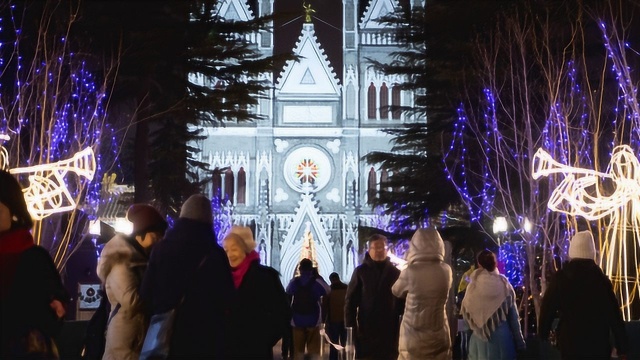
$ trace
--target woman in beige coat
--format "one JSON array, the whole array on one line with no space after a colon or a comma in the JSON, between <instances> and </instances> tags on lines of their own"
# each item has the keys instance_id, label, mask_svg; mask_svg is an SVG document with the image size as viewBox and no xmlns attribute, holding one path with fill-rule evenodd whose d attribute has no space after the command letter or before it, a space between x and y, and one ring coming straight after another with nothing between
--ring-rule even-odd
<instances>
[{"instance_id":1,"label":"woman in beige coat","mask_svg":"<svg viewBox=\"0 0 640 360\"><path fill-rule=\"evenodd\" d=\"M407 257L408 265L401 273L399 278L393 286L392 291L395 296L406 299L405 309L400 330L399 349L399 359L451 359L451 343L449 326L445 308L452 282L452 272L450 266L444 262L445 249L444 244L436 229L418 229L412 237Z\"/></svg>"},{"instance_id":2,"label":"woman in beige coat","mask_svg":"<svg viewBox=\"0 0 640 360\"><path fill-rule=\"evenodd\" d=\"M118 234L108 241L101 253L97 268L97 274L103 283L107 297L112 309L106 333L106 342L102 360L138 360L145 333L145 319L139 295L139 289L148 261L148 256L153 245L161 239L167 227L167 223L157 211L152 206L144 204L133 204L127 212L127 219L133 223L133 236Z\"/></svg>"}]
</instances>

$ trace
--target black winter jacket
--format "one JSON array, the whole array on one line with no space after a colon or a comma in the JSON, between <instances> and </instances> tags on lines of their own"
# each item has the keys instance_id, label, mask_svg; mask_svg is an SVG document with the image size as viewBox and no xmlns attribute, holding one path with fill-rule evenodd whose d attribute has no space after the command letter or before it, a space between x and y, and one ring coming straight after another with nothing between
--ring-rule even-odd
<instances>
[{"instance_id":1,"label":"black winter jacket","mask_svg":"<svg viewBox=\"0 0 640 360\"><path fill-rule=\"evenodd\" d=\"M228 314L234 290L229 263L223 249L217 244L212 225L185 218L179 218L161 241L154 246L142 284L141 297L148 310L149 315L165 312L179 304L184 294L184 300L177 313L172 336L170 358L178 359L197 358L223 359L228 329ZM199 267L202 260L207 255L207 260Z\"/></svg>"},{"instance_id":2,"label":"black winter jacket","mask_svg":"<svg viewBox=\"0 0 640 360\"><path fill-rule=\"evenodd\" d=\"M229 348L228 359L273 359L272 349L282 337L290 321L290 311L286 295L277 271L272 268L261 265L257 259L250 266L236 292L231 309L231 320L228 340Z\"/></svg>"},{"instance_id":3,"label":"black winter jacket","mask_svg":"<svg viewBox=\"0 0 640 360\"><path fill-rule=\"evenodd\" d=\"M587 259L574 259L566 264L563 269L559 270L551 280L542 300L539 329L540 338L547 340L554 318L559 317L559 322L557 332L558 343L563 359L610 359L611 350L610 339L611 332L615 340L615 346L619 354L627 354L628 342L620 308L613 291L611 282L593 260Z\"/></svg>"},{"instance_id":4,"label":"black winter jacket","mask_svg":"<svg viewBox=\"0 0 640 360\"><path fill-rule=\"evenodd\" d=\"M355 269L347 289L345 301L345 327L354 327L354 335L356 342L356 358L364 357L383 360L390 359L396 359L398 355L399 324L404 302L394 296L390 290L400 275L400 271L387 258L383 264L377 264L367 253L362 264Z\"/></svg>"},{"instance_id":5,"label":"black winter jacket","mask_svg":"<svg viewBox=\"0 0 640 360\"><path fill-rule=\"evenodd\" d=\"M68 304L69 297L63 285L59 274L47 250L39 246L34 246L20 253L10 254L0 254L0 261L4 266L11 262L15 264L15 269L12 273L11 286L8 292L0 297L0 320L1 326L0 359L10 354L9 350L10 344L16 345L16 341L24 336L30 330L37 329L50 338L56 337L59 333L63 324L57 317L49 304L55 299ZM8 276L4 272L1 276Z\"/></svg>"}]
</instances>

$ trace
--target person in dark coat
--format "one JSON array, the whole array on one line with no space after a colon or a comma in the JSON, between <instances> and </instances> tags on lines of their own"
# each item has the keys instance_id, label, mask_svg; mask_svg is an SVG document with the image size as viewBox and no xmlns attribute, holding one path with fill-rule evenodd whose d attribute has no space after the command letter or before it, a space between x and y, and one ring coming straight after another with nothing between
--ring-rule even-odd
<instances>
[{"instance_id":1,"label":"person in dark coat","mask_svg":"<svg viewBox=\"0 0 640 360\"><path fill-rule=\"evenodd\" d=\"M232 275L236 291L231 308L227 359L273 359L273 348L283 335L290 317L289 308L286 295L277 271L270 267L261 265L259 254L255 251L256 243L250 228L241 226L234 226L224 240L223 247L227 254L232 271Z\"/></svg>"},{"instance_id":2,"label":"person in dark coat","mask_svg":"<svg viewBox=\"0 0 640 360\"><path fill-rule=\"evenodd\" d=\"M344 323L344 308L347 286L348 285L342 282L338 273L332 272L329 277L331 290L329 294L323 297L323 310L322 314L326 332L332 342L344 346L346 342L346 331ZM338 351L331 345L329 355L330 360L338 360Z\"/></svg>"},{"instance_id":3,"label":"person in dark coat","mask_svg":"<svg viewBox=\"0 0 640 360\"><path fill-rule=\"evenodd\" d=\"M628 341L619 304L613 292L612 284L595 262L596 252L592 234L588 231L581 231L576 234L570 242L569 253L570 260L555 276L550 282L543 296L539 324L539 335L544 340L548 339L554 319L558 316L557 341L563 359L610 359L612 350L610 342L610 332L613 336L619 359L625 359L628 348Z\"/></svg>"},{"instance_id":4,"label":"person in dark coat","mask_svg":"<svg viewBox=\"0 0 640 360\"><path fill-rule=\"evenodd\" d=\"M401 272L391 263L386 251L387 239L383 235L375 234L368 241L369 250L362 264L357 267L354 271L348 287L345 302L345 327L353 327L356 350L356 358L381 360L396 359L398 355L399 317L402 313L403 303L392 294L391 289Z\"/></svg>"},{"instance_id":5,"label":"person in dark coat","mask_svg":"<svg viewBox=\"0 0 640 360\"><path fill-rule=\"evenodd\" d=\"M193 359L197 358L224 359L224 348L227 340L228 322L227 314L234 291L229 264L223 250L217 243L213 228L213 220L210 201L204 195L193 195L183 204L179 217L166 233L165 238L156 245L152 251L142 285L141 292L142 301L146 306L148 315L159 314L178 307L170 345L169 359Z\"/></svg>"},{"instance_id":6,"label":"person in dark coat","mask_svg":"<svg viewBox=\"0 0 640 360\"><path fill-rule=\"evenodd\" d=\"M23 358L58 358L58 352L53 340L60 331L69 296L63 285L59 274L50 255L46 249L36 245L30 232L33 222L28 210L21 187L16 178L7 172L0 169L0 345L0 359ZM26 347L28 343L38 345L39 349Z\"/></svg>"},{"instance_id":7,"label":"person in dark coat","mask_svg":"<svg viewBox=\"0 0 640 360\"><path fill-rule=\"evenodd\" d=\"M305 352L312 360L319 359L321 351L320 331L321 317L321 298L327 294L331 290L314 269L311 259L303 258L298 265L299 272L299 276L295 276L289 283L286 288L286 293L292 297L292 334L293 342L294 360L301 360L305 358Z\"/></svg>"}]
</instances>

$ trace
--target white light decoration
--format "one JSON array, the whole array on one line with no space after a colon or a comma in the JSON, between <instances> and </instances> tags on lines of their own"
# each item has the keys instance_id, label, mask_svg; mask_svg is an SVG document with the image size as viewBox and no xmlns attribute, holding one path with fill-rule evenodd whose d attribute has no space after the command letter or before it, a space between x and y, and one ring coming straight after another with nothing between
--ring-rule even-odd
<instances>
[{"instance_id":1,"label":"white light decoration","mask_svg":"<svg viewBox=\"0 0 640 360\"><path fill-rule=\"evenodd\" d=\"M89 233L92 235L96 236L100 236L101 234L101 224L100 220L91 220L89 224Z\"/></svg>"},{"instance_id":2,"label":"white light decoration","mask_svg":"<svg viewBox=\"0 0 640 360\"><path fill-rule=\"evenodd\" d=\"M622 301L623 317L627 320L631 320L631 312L630 305L640 290L640 282L638 273L640 256L640 162L628 145L620 145L613 149L607 173L565 165L555 161L544 149L539 149L533 157L532 168L532 178L536 179L553 174L563 174L564 178L551 194L548 204L549 209L573 216L581 216L588 220L597 220L609 216L609 221L599 257L599 263L613 283L616 293Z\"/></svg>"},{"instance_id":3,"label":"white light decoration","mask_svg":"<svg viewBox=\"0 0 640 360\"><path fill-rule=\"evenodd\" d=\"M27 167L9 169L9 172L13 174L28 174L29 186L23 190L28 209L32 217L36 220L40 220L52 214L62 212L73 210L77 205L71 194L66 186L65 180L65 176L70 172L74 173L91 181L95 173L96 163L94 154L92 148L87 148L75 154L71 159L48 164L44 164Z\"/></svg>"},{"instance_id":4,"label":"white light decoration","mask_svg":"<svg viewBox=\"0 0 640 360\"><path fill-rule=\"evenodd\" d=\"M5 147L0 147L0 170L4 170L8 169L8 153Z\"/></svg>"},{"instance_id":5,"label":"white light decoration","mask_svg":"<svg viewBox=\"0 0 640 360\"><path fill-rule=\"evenodd\" d=\"M114 229L116 232L128 235L132 234L133 230L133 223L132 223L125 218L116 218L115 224L114 225Z\"/></svg>"},{"instance_id":6,"label":"white light decoration","mask_svg":"<svg viewBox=\"0 0 640 360\"><path fill-rule=\"evenodd\" d=\"M533 226L529 219L528 218L524 218L523 223L523 230L527 233L531 233Z\"/></svg>"},{"instance_id":7,"label":"white light decoration","mask_svg":"<svg viewBox=\"0 0 640 360\"><path fill-rule=\"evenodd\" d=\"M494 220L492 228L494 234L498 234L506 232L508 230L508 226L507 219L504 217L496 217Z\"/></svg>"},{"instance_id":8,"label":"white light decoration","mask_svg":"<svg viewBox=\"0 0 640 360\"><path fill-rule=\"evenodd\" d=\"M2 146L1 145L5 142L10 140L10 139L9 135L2 133L0 133L0 170L7 170L9 165L8 160L9 158L7 149Z\"/></svg>"}]
</instances>

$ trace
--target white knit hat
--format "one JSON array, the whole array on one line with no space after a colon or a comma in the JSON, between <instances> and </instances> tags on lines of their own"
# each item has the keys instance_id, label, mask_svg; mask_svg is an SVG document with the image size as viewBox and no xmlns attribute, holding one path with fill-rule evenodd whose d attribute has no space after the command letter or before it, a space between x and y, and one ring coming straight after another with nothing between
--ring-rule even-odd
<instances>
[{"instance_id":1,"label":"white knit hat","mask_svg":"<svg viewBox=\"0 0 640 360\"><path fill-rule=\"evenodd\" d=\"M570 259L590 259L595 261L596 256L596 252L595 245L592 233L589 231L580 231L574 235L570 243L568 256L569 255Z\"/></svg>"},{"instance_id":2,"label":"white knit hat","mask_svg":"<svg viewBox=\"0 0 640 360\"><path fill-rule=\"evenodd\" d=\"M234 239L236 242L244 251L247 254L254 250L257 245L254 239L252 230L248 227L242 226L232 226L230 231L226 238ZM237 238L233 236L234 234Z\"/></svg>"}]
</instances>

